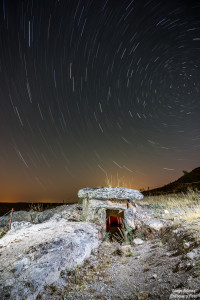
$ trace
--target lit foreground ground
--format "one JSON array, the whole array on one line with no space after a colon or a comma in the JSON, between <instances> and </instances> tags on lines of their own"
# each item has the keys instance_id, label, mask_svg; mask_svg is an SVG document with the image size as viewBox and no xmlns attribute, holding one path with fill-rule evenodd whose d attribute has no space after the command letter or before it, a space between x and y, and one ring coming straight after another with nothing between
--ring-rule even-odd
<instances>
[{"instance_id":1,"label":"lit foreground ground","mask_svg":"<svg viewBox=\"0 0 200 300\"><path fill-rule=\"evenodd\" d=\"M84 265L73 273L69 272L71 280L71 284L67 292L67 299L100 299L136 299L140 300L151 299L200 299L200 195L198 192L190 191L186 194L175 194L160 196L145 197L142 201L138 202L138 212L138 217L141 222L134 233L133 242L127 240L126 244L131 244L131 248L130 252L123 252L118 243L110 243L105 241ZM150 214L158 220L163 221L165 225L160 231L154 230L148 226L149 223L144 221ZM134 244L134 238L139 238L144 242L140 245Z\"/></svg>"},{"instance_id":2,"label":"lit foreground ground","mask_svg":"<svg viewBox=\"0 0 200 300\"><path fill-rule=\"evenodd\" d=\"M59 276L62 277L64 284L62 288L55 283L44 286L44 289L37 293L36 299L119 299L136 300L155 299L200 299L200 193L191 191L184 195L178 195L145 197L138 205L135 219L136 229L133 233L127 232L125 229L123 233L126 239L123 245L117 242L110 243L108 240L104 240L99 246L93 250L91 256L86 259L83 265L78 264L72 268L66 268L60 272ZM67 219L73 214L77 221L81 221L81 206L77 206L71 207ZM25 278L25 285L27 290L33 288L32 283ZM10 299L8 291L7 296L3 294L4 299ZM14 279L17 285L18 278Z\"/></svg>"}]
</instances>

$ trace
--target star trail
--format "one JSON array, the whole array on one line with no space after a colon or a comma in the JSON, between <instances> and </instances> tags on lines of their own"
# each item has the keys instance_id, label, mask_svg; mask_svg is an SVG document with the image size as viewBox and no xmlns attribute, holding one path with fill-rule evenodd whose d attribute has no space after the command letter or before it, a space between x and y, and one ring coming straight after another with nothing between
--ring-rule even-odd
<instances>
[{"instance_id":1,"label":"star trail","mask_svg":"<svg viewBox=\"0 0 200 300\"><path fill-rule=\"evenodd\" d=\"M146 1L138 0L78 0L32 0L22 1L0 0L0 7L0 199L25 199L29 202L33 199L49 199L53 201L76 201L77 190L84 187L105 186L109 180L115 185L119 183L127 187L136 189L159 186L174 180L182 174L182 170L191 170L200 165L200 120L200 2L195 0L169 1L150 0Z\"/></svg>"}]
</instances>

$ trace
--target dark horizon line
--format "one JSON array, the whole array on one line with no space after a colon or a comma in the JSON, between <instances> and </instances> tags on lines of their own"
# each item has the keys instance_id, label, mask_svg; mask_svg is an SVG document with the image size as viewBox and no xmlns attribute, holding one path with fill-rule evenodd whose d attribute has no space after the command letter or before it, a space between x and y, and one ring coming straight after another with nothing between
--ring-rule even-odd
<instances>
[{"instance_id":1,"label":"dark horizon line","mask_svg":"<svg viewBox=\"0 0 200 300\"><path fill-rule=\"evenodd\" d=\"M29 202L25 201L22 201L18 202L20 201L12 202L3 202L5 201L1 202L0 200L0 204L3 203L9 204L13 203L18 204L24 203L33 204L63 204L68 203L66 204L74 203L76 202L65 202L67 201L63 202L65 201L59 202L33 202L27 201Z\"/></svg>"}]
</instances>

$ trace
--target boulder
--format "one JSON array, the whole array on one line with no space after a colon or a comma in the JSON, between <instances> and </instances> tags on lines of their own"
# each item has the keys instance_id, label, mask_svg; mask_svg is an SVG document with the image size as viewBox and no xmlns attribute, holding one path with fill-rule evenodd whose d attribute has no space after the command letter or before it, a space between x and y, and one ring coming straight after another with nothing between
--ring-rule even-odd
<instances>
[{"instance_id":1,"label":"boulder","mask_svg":"<svg viewBox=\"0 0 200 300\"><path fill-rule=\"evenodd\" d=\"M98 187L94 188L86 188L79 190L78 195L78 197L82 199L86 199L91 200L89 199L106 200L112 199L123 200L127 200L131 201L131 202L135 200L139 200L143 199L143 195L137 190L130 189L119 187Z\"/></svg>"},{"instance_id":2,"label":"boulder","mask_svg":"<svg viewBox=\"0 0 200 300\"><path fill-rule=\"evenodd\" d=\"M49 209L42 212L38 212L35 218L34 223L41 223L49 219L56 214L59 214L61 218L63 218L69 221L81 221L82 212L82 208L81 206L77 204L72 204L74 205L67 205L57 206L57 207L53 209Z\"/></svg>"},{"instance_id":3,"label":"boulder","mask_svg":"<svg viewBox=\"0 0 200 300\"><path fill-rule=\"evenodd\" d=\"M59 213L61 217L67 220L72 221L81 221L82 213L82 208L80 205L76 204L65 205L59 206L55 208L45 210L41 212L39 212L33 211L35 212L27 211L14 211L13 216L12 222L19 222L24 221L34 223L36 224L41 223L48 220L56 214ZM2 227L8 227L10 222L10 215L0 217L0 232Z\"/></svg>"},{"instance_id":4,"label":"boulder","mask_svg":"<svg viewBox=\"0 0 200 300\"><path fill-rule=\"evenodd\" d=\"M37 213L38 212L22 211L14 211L13 215L12 222L22 222L20 221L33 222L35 220ZM7 226L8 228L10 221L10 214L5 216L0 217L0 227L3 227Z\"/></svg>"},{"instance_id":5,"label":"boulder","mask_svg":"<svg viewBox=\"0 0 200 300\"><path fill-rule=\"evenodd\" d=\"M12 228L4 237L0 239L0 299L34 299L48 286L52 284L60 288L67 285L66 279L63 279L62 274L66 269L75 269L77 265L83 264L84 260L90 256L92 250L98 248L98 227L94 224L79 222L69 222L56 213L53 218L41 224L33 224L29 222L16 222L12 224Z\"/></svg>"}]
</instances>

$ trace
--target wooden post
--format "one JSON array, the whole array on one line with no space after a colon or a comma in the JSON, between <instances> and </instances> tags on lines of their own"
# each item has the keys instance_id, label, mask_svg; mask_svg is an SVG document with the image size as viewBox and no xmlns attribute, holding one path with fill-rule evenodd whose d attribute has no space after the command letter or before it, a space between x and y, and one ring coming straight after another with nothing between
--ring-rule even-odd
<instances>
[{"instance_id":1,"label":"wooden post","mask_svg":"<svg viewBox=\"0 0 200 300\"><path fill-rule=\"evenodd\" d=\"M13 207L11 211L10 221L9 230L11 229L12 218L13 212Z\"/></svg>"}]
</instances>

